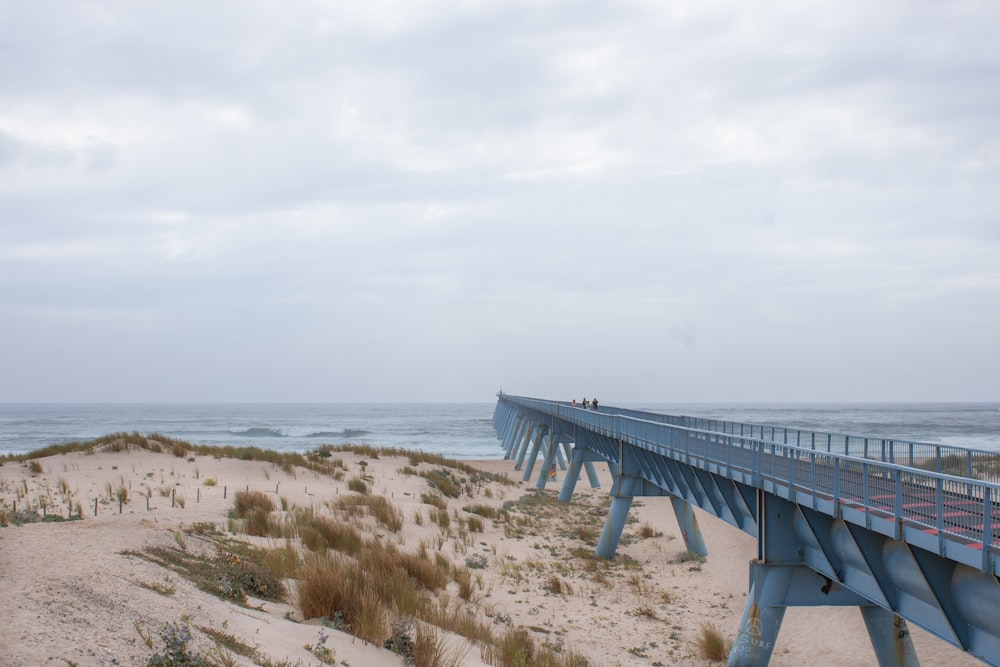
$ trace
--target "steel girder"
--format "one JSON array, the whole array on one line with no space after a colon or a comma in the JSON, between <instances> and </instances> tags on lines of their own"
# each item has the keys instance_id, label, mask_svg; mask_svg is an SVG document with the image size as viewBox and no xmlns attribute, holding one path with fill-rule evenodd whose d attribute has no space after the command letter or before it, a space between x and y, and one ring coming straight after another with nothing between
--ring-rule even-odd
<instances>
[{"instance_id":1,"label":"steel girder","mask_svg":"<svg viewBox=\"0 0 1000 667\"><path fill-rule=\"evenodd\" d=\"M787 606L859 606L880 665L918 665L904 618L991 664L1000 665L1000 584L996 576L949 557L950 552L917 546L908 526L887 524L881 516L861 515L851 505L832 503L809 492L794 493L789 487L734 471L727 465L689 457L679 451L657 452L656 447L635 446L596 431L560 424L560 430L574 430L575 445L560 499L569 499L582 465L604 460L613 473L612 506L598 545L598 556L613 557L634 496L666 495L696 506L758 538L758 558L751 563L750 595L728 665L766 665ZM517 418L505 413L497 430L506 444L511 430L525 432ZM541 416L535 423L554 427L551 416ZM683 532L682 511L677 516Z\"/></svg>"}]
</instances>

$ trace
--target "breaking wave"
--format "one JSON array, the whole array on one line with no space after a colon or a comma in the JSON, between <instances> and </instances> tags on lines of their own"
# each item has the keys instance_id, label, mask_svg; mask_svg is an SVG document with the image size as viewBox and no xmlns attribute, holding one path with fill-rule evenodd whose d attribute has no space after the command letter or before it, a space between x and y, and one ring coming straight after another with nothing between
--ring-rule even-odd
<instances>
[{"instance_id":1,"label":"breaking wave","mask_svg":"<svg viewBox=\"0 0 1000 667\"><path fill-rule=\"evenodd\" d=\"M274 429L259 427L254 427L243 430L237 431L230 431L231 435L246 437L284 437L284 435L281 431Z\"/></svg>"},{"instance_id":2,"label":"breaking wave","mask_svg":"<svg viewBox=\"0 0 1000 667\"><path fill-rule=\"evenodd\" d=\"M349 428L342 431L321 431L308 434L306 437L313 438L355 438L369 434L372 432L362 429L351 429Z\"/></svg>"}]
</instances>

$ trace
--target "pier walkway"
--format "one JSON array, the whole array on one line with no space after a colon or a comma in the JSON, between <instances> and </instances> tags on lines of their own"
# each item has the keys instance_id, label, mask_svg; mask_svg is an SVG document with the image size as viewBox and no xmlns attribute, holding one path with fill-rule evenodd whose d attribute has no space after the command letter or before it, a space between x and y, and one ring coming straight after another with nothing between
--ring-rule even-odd
<instances>
[{"instance_id":1,"label":"pier walkway","mask_svg":"<svg viewBox=\"0 0 1000 667\"><path fill-rule=\"evenodd\" d=\"M727 664L731 667L767 665L787 606L857 606L862 614L880 667L920 665L906 625L912 622L991 665L1000 665L1000 484L1000 453L881 438L823 433L600 406L595 412L563 402L499 394L493 421L507 458L514 459L526 482L535 474L537 487L544 488L553 465L567 469L559 499L569 501L583 470L593 486L599 486L594 464L608 464L613 479L611 507L595 553L602 558L613 558L634 496L669 496L688 550L705 556L708 552L692 508L699 508L758 538L758 554L750 564L749 598Z\"/></svg>"}]
</instances>

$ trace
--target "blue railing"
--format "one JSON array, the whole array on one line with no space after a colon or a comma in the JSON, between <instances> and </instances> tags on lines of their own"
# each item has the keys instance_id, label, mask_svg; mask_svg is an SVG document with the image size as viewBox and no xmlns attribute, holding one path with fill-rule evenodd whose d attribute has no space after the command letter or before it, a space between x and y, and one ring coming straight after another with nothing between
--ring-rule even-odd
<instances>
[{"instance_id":1,"label":"blue railing","mask_svg":"<svg viewBox=\"0 0 1000 667\"><path fill-rule=\"evenodd\" d=\"M687 416L680 416L619 408L610 409L615 414L640 418L697 430L721 433L830 453L873 460L978 480L1000 483L1000 452L898 439L833 433ZM546 402L564 408L582 410L563 402Z\"/></svg>"},{"instance_id":2,"label":"blue railing","mask_svg":"<svg viewBox=\"0 0 1000 667\"><path fill-rule=\"evenodd\" d=\"M945 556L952 544L971 545L982 549L982 569L992 569L992 551L998 546L995 524L1000 485L968 475L953 475L923 468L935 455L940 470L943 450L965 461L983 461L978 455L989 454L995 462L997 453L866 438L867 444L850 435L829 450L817 446L814 432L806 445L798 437L783 443L788 434L806 432L755 426L748 433L733 433L732 423L614 409L587 410L564 403L504 395L503 399L526 408L686 463L848 519L900 539L908 529L919 531L922 544L933 541L937 552ZM886 461L872 456L884 452L897 462ZM900 444L907 457L896 457Z\"/></svg>"}]
</instances>

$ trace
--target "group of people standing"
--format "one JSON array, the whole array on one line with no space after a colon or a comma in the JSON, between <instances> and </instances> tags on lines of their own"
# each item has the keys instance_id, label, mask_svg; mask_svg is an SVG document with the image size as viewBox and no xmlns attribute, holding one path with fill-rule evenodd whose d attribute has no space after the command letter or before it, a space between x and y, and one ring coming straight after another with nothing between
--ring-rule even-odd
<instances>
[{"instance_id":1,"label":"group of people standing","mask_svg":"<svg viewBox=\"0 0 1000 667\"><path fill-rule=\"evenodd\" d=\"M598 400L595 398L589 401L585 396L582 401L582 406L584 410L589 409L598 410ZM572 399L571 403L571 407L578 407L576 399Z\"/></svg>"}]
</instances>

